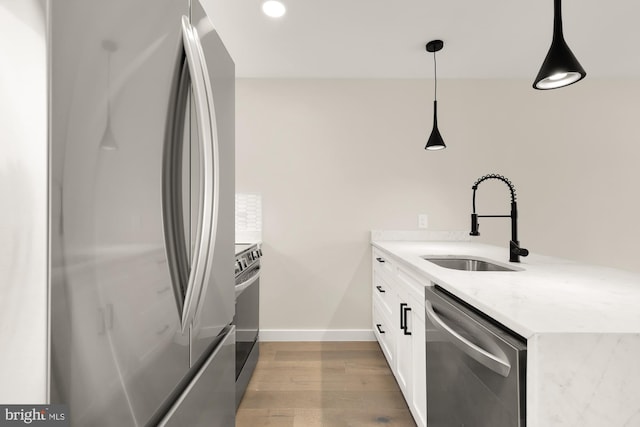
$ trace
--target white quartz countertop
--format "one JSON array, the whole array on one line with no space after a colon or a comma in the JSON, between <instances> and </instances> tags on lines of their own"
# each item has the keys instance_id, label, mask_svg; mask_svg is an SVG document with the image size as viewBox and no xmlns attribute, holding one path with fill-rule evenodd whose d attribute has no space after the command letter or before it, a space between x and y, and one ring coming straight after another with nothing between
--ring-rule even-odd
<instances>
[{"instance_id":1,"label":"white quartz countertop","mask_svg":"<svg viewBox=\"0 0 640 427\"><path fill-rule=\"evenodd\" d=\"M640 274L605 267L588 265L533 253L521 259L521 263L509 263L508 248L467 242L434 242L372 241L373 246L388 253L402 262L403 266L408 267L480 310L525 338L529 338L537 334L568 333L640 333ZM469 272L444 268L422 259L421 256L457 256L462 255L483 259L521 270L514 272Z\"/></svg>"}]
</instances>

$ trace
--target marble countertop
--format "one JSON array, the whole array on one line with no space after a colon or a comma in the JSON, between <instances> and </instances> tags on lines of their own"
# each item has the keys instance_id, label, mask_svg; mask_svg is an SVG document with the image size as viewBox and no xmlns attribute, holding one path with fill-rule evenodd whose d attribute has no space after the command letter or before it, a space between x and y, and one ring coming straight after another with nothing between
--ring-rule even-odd
<instances>
[{"instance_id":1,"label":"marble countertop","mask_svg":"<svg viewBox=\"0 0 640 427\"><path fill-rule=\"evenodd\" d=\"M372 245L398 259L403 265L424 276L524 337L529 338L537 334L570 333L640 333L640 274L605 267L589 265L532 253L519 263L509 263L508 248L467 242L453 242L379 241L373 240ZM521 270L514 272L471 272L448 269L421 259L425 256L445 256L464 255L483 259Z\"/></svg>"}]
</instances>

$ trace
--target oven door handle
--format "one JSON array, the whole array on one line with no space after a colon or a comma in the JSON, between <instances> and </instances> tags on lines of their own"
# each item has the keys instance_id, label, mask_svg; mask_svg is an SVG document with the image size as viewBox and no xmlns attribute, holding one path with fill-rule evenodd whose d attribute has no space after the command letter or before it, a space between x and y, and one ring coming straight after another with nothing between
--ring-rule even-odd
<instances>
[{"instance_id":1,"label":"oven door handle","mask_svg":"<svg viewBox=\"0 0 640 427\"><path fill-rule=\"evenodd\" d=\"M246 289L259 279L259 277L260 273L259 268L249 279L235 286L235 294L236 298Z\"/></svg>"},{"instance_id":2,"label":"oven door handle","mask_svg":"<svg viewBox=\"0 0 640 427\"><path fill-rule=\"evenodd\" d=\"M451 343L470 357L494 372L504 377L508 377L511 367L508 361L481 348L468 340L459 334L443 321L435 312L431 303L426 300L425 308L426 314L433 324L438 329L446 335Z\"/></svg>"}]
</instances>

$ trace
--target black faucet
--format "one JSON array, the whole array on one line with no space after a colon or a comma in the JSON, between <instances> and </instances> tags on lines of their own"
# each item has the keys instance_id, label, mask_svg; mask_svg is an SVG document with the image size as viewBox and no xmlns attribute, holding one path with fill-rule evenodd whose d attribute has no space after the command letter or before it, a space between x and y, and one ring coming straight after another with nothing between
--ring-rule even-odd
<instances>
[{"instance_id":1,"label":"black faucet","mask_svg":"<svg viewBox=\"0 0 640 427\"><path fill-rule=\"evenodd\" d=\"M510 262L520 262L519 256L526 257L529 253L528 249L520 248L517 236L517 209L515 188L509 180L503 176L495 174L488 174L478 179L472 187L473 191L473 212L471 215L471 236L478 236L479 234L478 230L479 226L478 222L478 218L489 217L507 217L511 218L511 223L512 235L510 243ZM488 179L496 179L505 183L509 188L511 195L511 211L510 215L480 215L476 214L476 207L475 203L476 197L476 191L479 184Z\"/></svg>"}]
</instances>

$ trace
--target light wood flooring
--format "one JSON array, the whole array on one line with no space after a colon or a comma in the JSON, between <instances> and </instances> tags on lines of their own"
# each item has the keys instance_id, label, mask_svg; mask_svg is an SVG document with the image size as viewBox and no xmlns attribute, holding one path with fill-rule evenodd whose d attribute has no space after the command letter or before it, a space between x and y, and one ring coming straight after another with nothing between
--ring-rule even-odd
<instances>
[{"instance_id":1,"label":"light wood flooring","mask_svg":"<svg viewBox=\"0 0 640 427\"><path fill-rule=\"evenodd\" d=\"M263 426L278 427L363 427L367 426L416 427L413 419L383 354L376 342L260 342L260 359L237 413L236 427L259 427Z\"/></svg>"}]
</instances>

